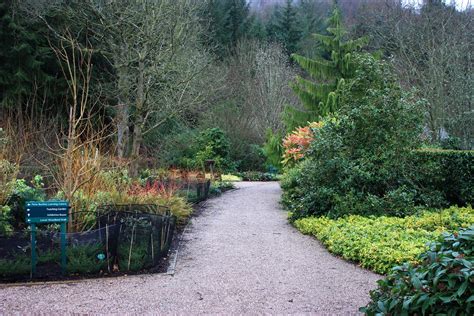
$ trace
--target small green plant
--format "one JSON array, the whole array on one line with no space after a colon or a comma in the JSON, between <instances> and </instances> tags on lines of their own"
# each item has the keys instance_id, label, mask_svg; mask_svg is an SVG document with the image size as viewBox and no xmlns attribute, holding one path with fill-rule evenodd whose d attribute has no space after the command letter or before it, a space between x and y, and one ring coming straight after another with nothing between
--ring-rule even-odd
<instances>
[{"instance_id":1,"label":"small green plant","mask_svg":"<svg viewBox=\"0 0 474 316\"><path fill-rule=\"evenodd\" d=\"M437 212L426 212L419 216L411 216L403 218L382 216L380 217L351 215L336 220L325 217L312 217L295 220L294 225L303 233L315 236L327 247L329 251L341 256L345 259L360 263L361 266L383 274L390 272L392 268L405 262L420 263L419 255L427 250L427 243L437 239L444 231L453 232L463 227L467 227L474 222L474 211L471 207L461 208L453 207L449 209Z\"/></svg>"},{"instance_id":2,"label":"small green plant","mask_svg":"<svg viewBox=\"0 0 474 316\"><path fill-rule=\"evenodd\" d=\"M15 277L13 276L29 275L31 268L31 261L29 256L24 254L20 254L11 259L0 259L0 276L6 278Z\"/></svg>"},{"instance_id":3,"label":"small green plant","mask_svg":"<svg viewBox=\"0 0 474 316\"><path fill-rule=\"evenodd\" d=\"M107 261L103 259L100 255L105 253L104 245L99 243L95 244L88 244L84 245L72 246L68 247L67 252L67 269L68 273L73 274L91 274L100 272L101 270L104 271L107 269Z\"/></svg>"},{"instance_id":4,"label":"small green plant","mask_svg":"<svg viewBox=\"0 0 474 316\"><path fill-rule=\"evenodd\" d=\"M244 181L275 181L279 180L278 175L273 173L266 172L252 171L247 171L236 174Z\"/></svg>"},{"instance_id":5,"label":"small green plant","mask_svg":"<svg viewBox=\"0 0 474 316\"><path fill-rule=\"evenodd\" d=\"M371 292L371 302L360 310L368 315L474 315L474 272L473 268L474 262L474 226L471 227L452 234L444 234L438 241L431 244L429 250L421 255L418 264L412 264L408 263L395 267L389 276L378 282L379 288Z\"/></svg>"},{"instance_id":6,"label":"small green plant","mask_svg":"<svg viewBox=\"0 0 474 316\"><path fill-rule=\"evenodd\" d=\"M212 196L217 196L223 193L224 192L235 188L234 184L231 182L221 181L223 182L214 182L211 184L209 194Z\"/></svg>"},{"instance_id":7,"label":"small green plant","mask_svg":"<svg viewBox=\"0 0 474 316\"><path fill-rule=\"evenodd\" d=\"M139 271L147 267L150 263L148 259L149 255L148 248L146 244L142 241L137 242L128 244L127 242L122 242L118 248L118 252L119 264L120 271Z\"/></svg>"}]
</instances>

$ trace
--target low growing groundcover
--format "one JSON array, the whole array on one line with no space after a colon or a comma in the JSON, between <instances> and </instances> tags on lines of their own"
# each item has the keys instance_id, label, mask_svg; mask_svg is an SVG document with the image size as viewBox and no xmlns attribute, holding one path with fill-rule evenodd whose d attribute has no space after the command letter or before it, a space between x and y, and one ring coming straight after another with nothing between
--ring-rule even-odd
<instances>
[{"instance_id":1,"label":"low growing groundcover","mask_svg":"<svg viewBox=\"0 0 474 316\"><path fill-rule=\"evenodd\" d=\"M315 236L333 253L341 256L345 259L357 262L363 267L382 274L390 272L392 268L405 262L419 263L419 255L428 249L428 243L434 241L444 232L453 232L461 228L467 228L474 223L474 209L470 207L453 207L440 211L425 212L418 216L410 216L402 218L382 216L378 217L372 216L368 217L353 215L337 219L330 219L326 217L310 217L296 220L293 225L303 233Z\"/></svg>"}]
</instances>

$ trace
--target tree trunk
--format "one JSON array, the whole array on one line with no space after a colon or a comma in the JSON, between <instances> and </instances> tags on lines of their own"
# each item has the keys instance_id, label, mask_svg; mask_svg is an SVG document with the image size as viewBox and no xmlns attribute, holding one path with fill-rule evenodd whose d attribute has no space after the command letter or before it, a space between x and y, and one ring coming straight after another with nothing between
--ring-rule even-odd
<instances>
[{"instance_id":1,"label":"tree trunk","mask_svg":"<svg viewBox=\"0 0 474 316\"><path fill-rule=\"evenodd\" d=\"M117 84L119 99L117 106L116 122L117 126L117 154L120 159L128 156L129 152L127 149L129 143L130 145L129 138L129 97L128 99L129 88L127 80L127 69L122 65L116 64L118 71L118 80ZM119 51L120 59L123 60L128 52L128 46L124 43Z\"/></svg>"},{"instance_id":2,"label":"tree trunk","mask_svg":"<svg viewBox=\"0 0 474 316\"><path fill-rule=\"evenodd\" d=\"M76 100L74 100L74 105L70 107L69 112L69 122L67 142L67 146L66 151L64 155L65 170L64 179L64 194L67 201L72 201L73 195L74 186L73 181L73 156L75 147L76 133L76 119L75 115L76 107ZM70 208L68 212L69 214L68 228L68 232L73 231L73 223L72 208Z\"/></svg>"},{"instance_id":3,"label":"tree trunk","mask_svg":"<svg viewBox=\"0 0 474 316\"><path fill-rule=\"evenodd\" d=\"M117 106L117 154L120 159L125 158L126 154L127 141L129 137L128 121L129 113L129 109L127 104L120 100Z\"/></svg>"},{"instance_id":4,"label":"tree trunk","mask_svg":"<svg viewBox=\"0 0 474 316\"><path fill-rule=\"evenodd\" d=\"M145 105L144 73L145 67L143 59L140 58L138 68L137 95L135 120L134 121L133 138L131 154L132 161L131 163L130 172L132 177L136 177L138 174L138 170L140 150L143 138L142 134L144 122L144 103Z\"/></svg>"}]
</instances>

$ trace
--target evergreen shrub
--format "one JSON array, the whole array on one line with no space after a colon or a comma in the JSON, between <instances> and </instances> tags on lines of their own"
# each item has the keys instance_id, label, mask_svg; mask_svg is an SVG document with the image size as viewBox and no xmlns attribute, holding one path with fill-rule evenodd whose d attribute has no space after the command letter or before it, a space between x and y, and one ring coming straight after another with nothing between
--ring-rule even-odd
<instances>
[{"instance_id":1,"label":"evergreen shrub","mask_svg":"<svg viewBox=\"0 0 474 316\"><path fill-rule=\"evenodd\" d=\"M416 151L414 156L415 164L417 167L416 180L422 196L430 195L433 196L432 192L436 192L437 197L437 201L432 201L432 206L440 206L436 204L450 204L465 205L469 204L474 205L474 151L450 150L425 149Z\"/></svg>"},{"instance_id":2,"label":"evergreen shrub","mask_svg":"<svg viewBox=\"0 0 474 316\"><path fill-rule=\"evenodd\" d=\"M396 267L388 277L378 282L379 288L371 292L371 302L365 307L360 310L369 315L474 315L474 271L473 267L474 261L474 226L451 234L445 234L436 242L432 243L429 250L420 256L419 264L406 264Z\"/></svg>"},{"instance_id":3,"label":"evergreen shrub","mask_svg":"<svg viewBox=\"0 0 474 316\"><path fill-rule=\"evenodd\" d=\"M414 101L411 94L403 92L393 75L389 66L366 54L361 54L353 57L358 66L353 79L349 80L341 88L339 98L341 107L335 116L325 119L323 126L315 131L315 137L303 163L293 172L288 172L282 186L284 191L283 203L293 214L293 219L313 215L326 215L330 217L337 217L349 214L407 216L416 211L415 205L417 189L413 181L414 169L412 157L414 149L418 148L422 117L420 110L423 106L419 101Z\"/></svg>"}]
</instances>

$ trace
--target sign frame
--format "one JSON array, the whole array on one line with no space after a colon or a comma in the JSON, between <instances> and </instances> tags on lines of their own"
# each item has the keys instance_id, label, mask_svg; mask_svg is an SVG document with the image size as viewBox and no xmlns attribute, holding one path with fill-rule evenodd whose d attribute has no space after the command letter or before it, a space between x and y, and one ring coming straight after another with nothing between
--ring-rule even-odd
<instances>
[{"instance_id":1,"label":"sign frame","mask_svg":"<svg viewBox=\"0 0 474 316\"><path fill-rule=\"evenodd\" d=\"M26 222L31 228L31 278L36 274L37 255L36 252L36 229L38 224L45 224L60 223L60 237L61 259L61 270L64 275L67 267L66 254L66 225L69 219L68 218L70 206L68 201L26 201Z\"/></svg>"}]
</instances>

